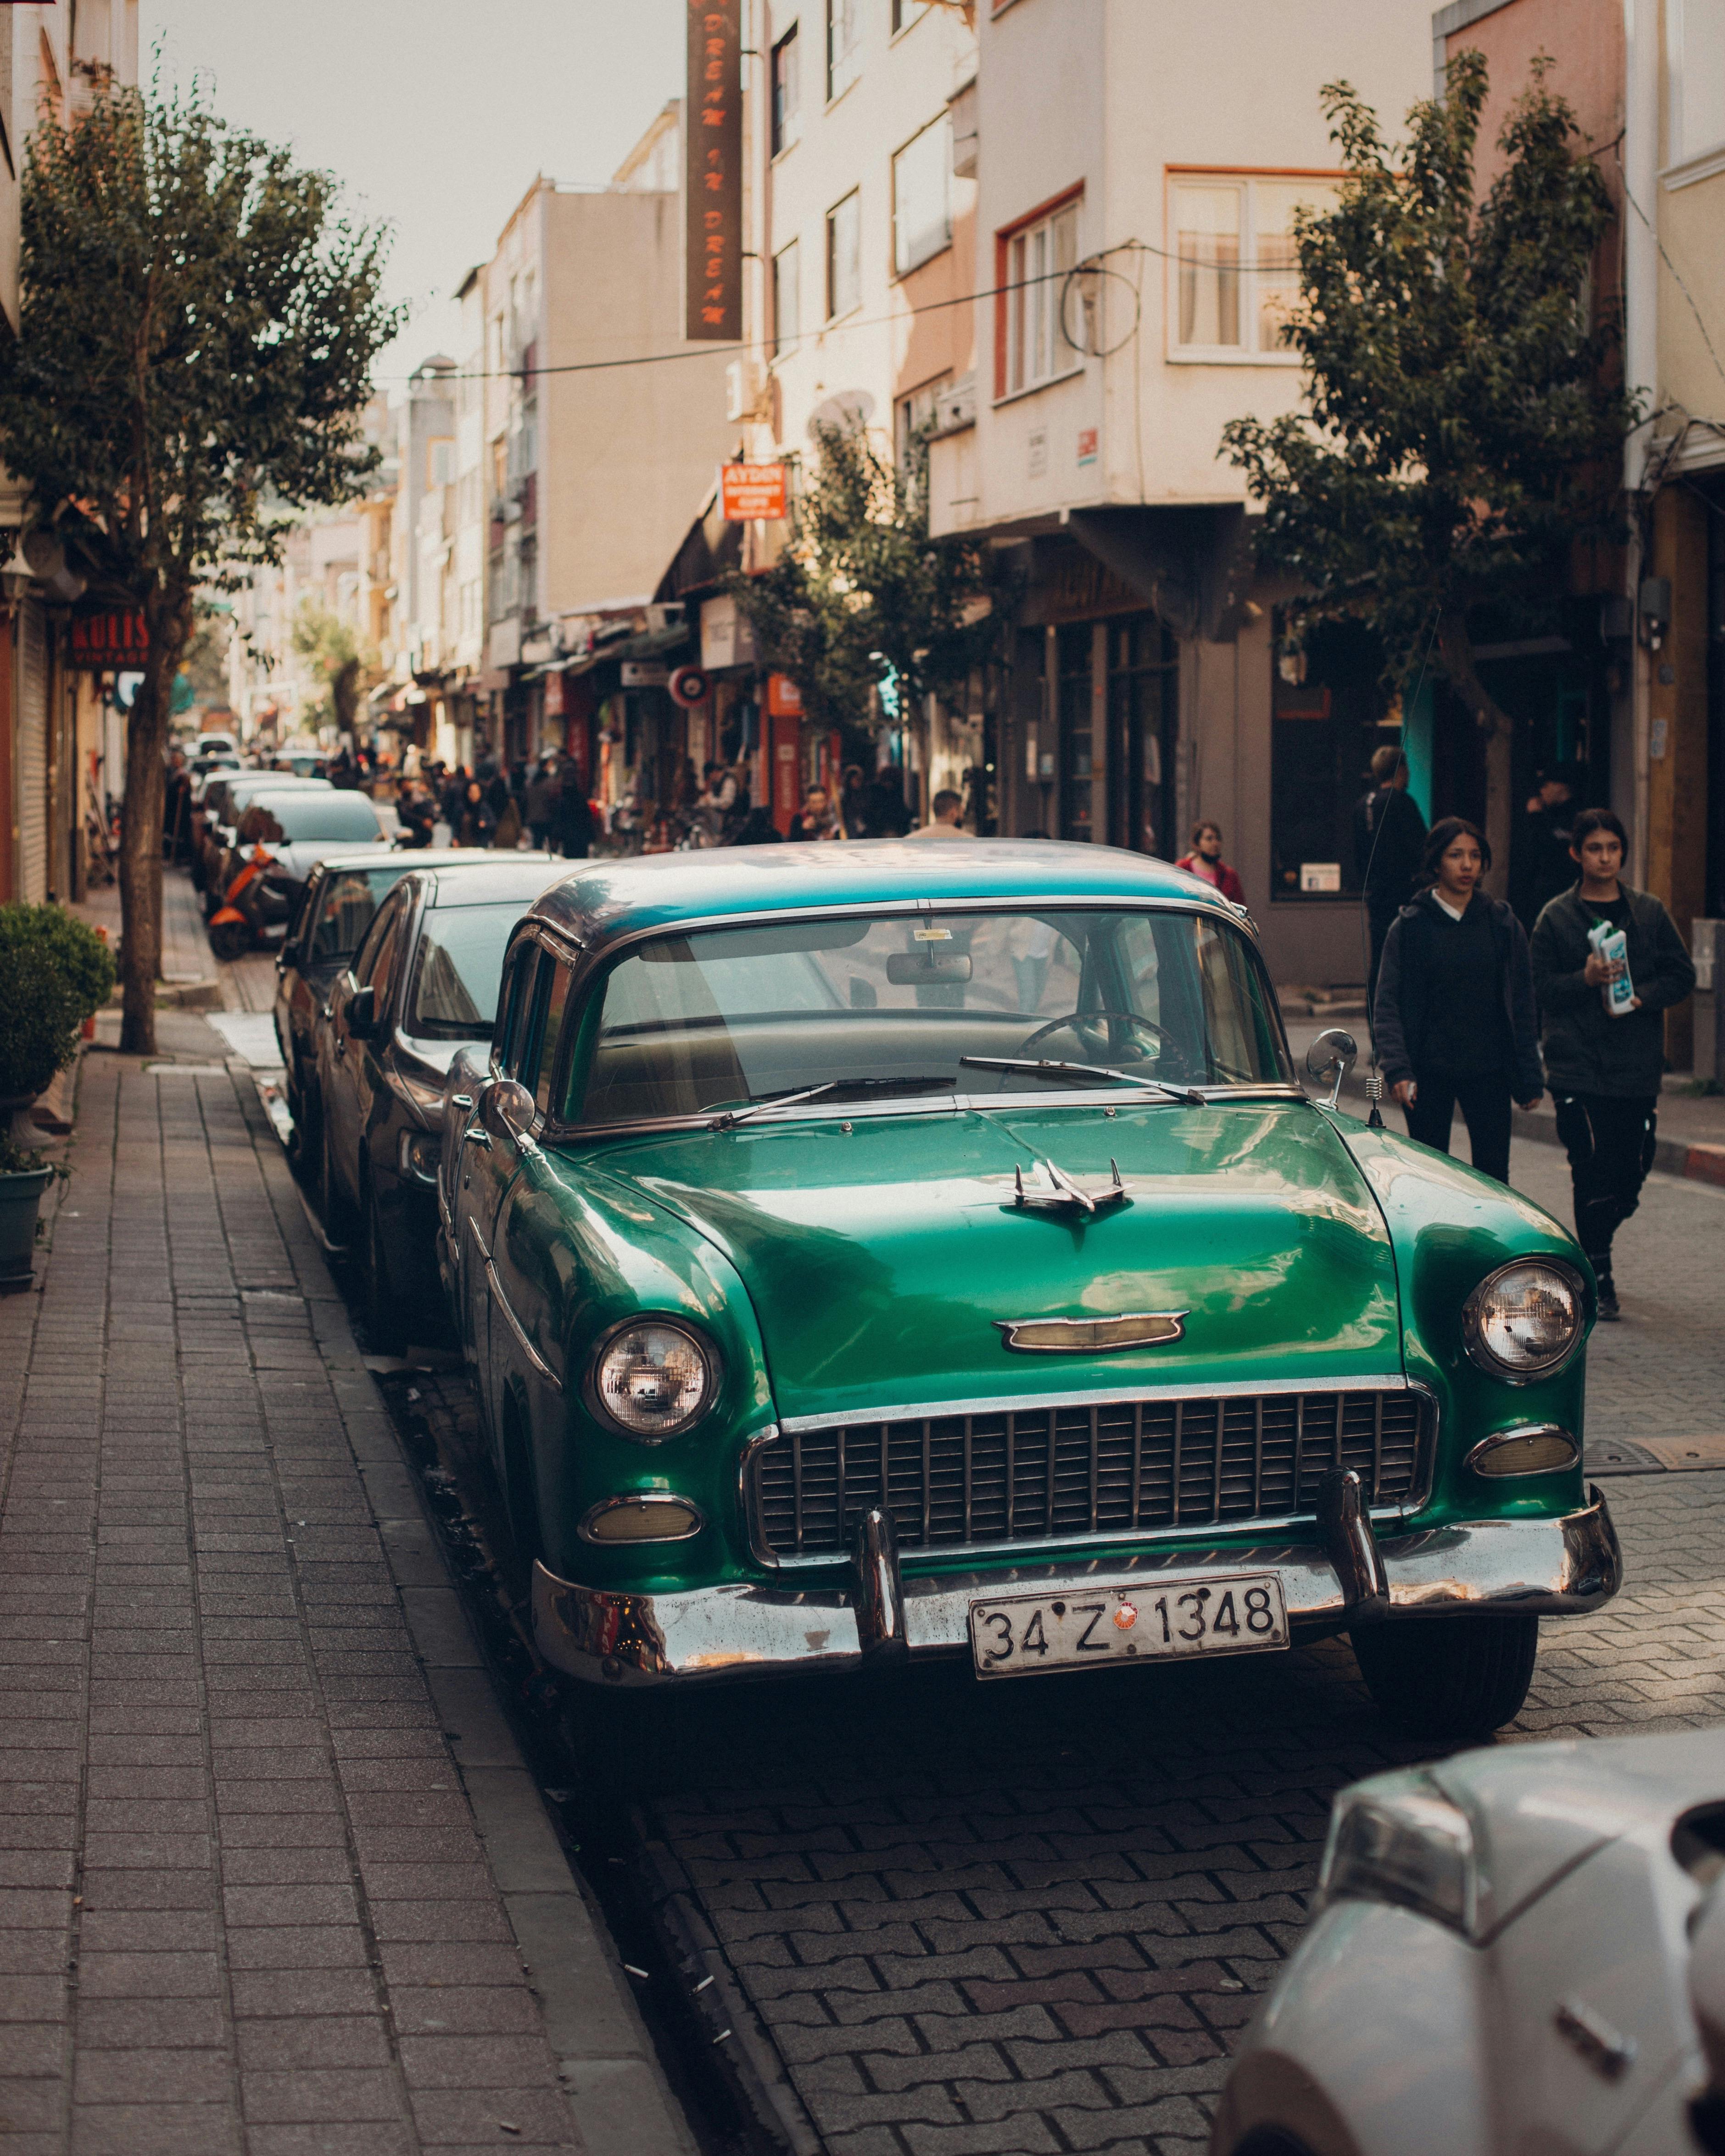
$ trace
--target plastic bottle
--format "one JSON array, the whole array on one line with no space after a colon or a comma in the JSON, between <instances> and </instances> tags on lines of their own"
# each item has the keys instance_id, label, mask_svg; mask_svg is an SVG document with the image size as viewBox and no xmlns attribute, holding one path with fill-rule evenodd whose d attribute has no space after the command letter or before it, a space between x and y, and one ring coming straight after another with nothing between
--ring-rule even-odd
<instances>
[{"instance_id":1,"label":"plastic bottle","mask_svg":"<svg viewBox=\"0 0 1725 2156\"><path fill-rule=\"evenodd\" d=\"M1594 951L1604 961L1622 961L1623 970L1616 978L1603 985L1600 992L1605 1010L1611 1018L1629 1016L1634 1005L1635 993L1628 968L1626 937L1624 931L1600 920L1589 930L1588 940Z\"/></svg>"}]
</instances>

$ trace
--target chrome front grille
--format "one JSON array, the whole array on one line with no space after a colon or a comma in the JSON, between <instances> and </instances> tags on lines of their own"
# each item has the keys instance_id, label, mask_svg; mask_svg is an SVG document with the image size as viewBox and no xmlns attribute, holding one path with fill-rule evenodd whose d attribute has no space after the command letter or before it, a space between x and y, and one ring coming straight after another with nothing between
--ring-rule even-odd
<instances>
[{"instance_id":1,"label":"chrome front grille","mask_svg":"<svg viewBox=\"0 0 1725 2156\"><path fill-rule=\"evenodd\" d=\"M1112 1400L851 1423L783 1432L758 1450L751 1464L747 1492L756 1547L776 1558L850 1554L863 1515L877 1506L891 1513L901 1550L949 1548L1294 1520L1314 1512L1322 1476L1337 1466L1358 1470L1370 1507L1403 1504L1421 1485L1428 1409L1423 1394L1395 1389Z\"/></svg>"}]
</instances>

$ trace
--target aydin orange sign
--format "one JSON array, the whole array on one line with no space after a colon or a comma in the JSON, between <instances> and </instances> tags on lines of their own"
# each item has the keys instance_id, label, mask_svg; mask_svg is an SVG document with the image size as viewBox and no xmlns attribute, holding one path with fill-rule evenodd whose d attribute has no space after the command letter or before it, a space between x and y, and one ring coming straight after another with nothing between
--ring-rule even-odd
<instances>
[{"instance_id":1,"label":"aydin orange sign","mask_svg":"<svg viewBox=\"0 0 1725 2156\"><path fill-rule=\"evenodd\" d=\"M726 521L783 521L787 514L785 467L782 461L760 464L729 463L721 466L721 514Z\"/></svg>"}]
</instances>

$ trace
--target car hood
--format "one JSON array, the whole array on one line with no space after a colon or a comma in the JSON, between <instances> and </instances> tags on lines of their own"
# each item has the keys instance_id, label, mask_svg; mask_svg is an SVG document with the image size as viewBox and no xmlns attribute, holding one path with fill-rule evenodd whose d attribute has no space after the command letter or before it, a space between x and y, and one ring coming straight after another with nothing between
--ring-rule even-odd
<instances>
[{"instance_id":1,"label":"car hood","mask_svg":"<svg viewBox=\"0 0 1725 2156\"><path fill-rule=\"evenodd\" d=\"M1363 1178L1324 1117L1303 1101L1262 1100L1203 1106L1122 1103L1116 1111L1029 1102L1021 1109L762 1123L728 1132L682 1132L628 1142L590 1163L670 1209L723 1252L746 1282L757 1315L781 1416L836 1416L880 1407L1169 1386L1337 1382L1402 1373L1395 1276L1389 1240ZM1081 1318L1153 1312L1186 1312L1183 1337L1126 1353L1020 1353L1007 1348L1001 1324L1030 1318ZM1015 1205L1014 1173L1045 1188L1039 1163L1049 1159L1090 1188L1106 1186L1117 1161L1129 1200L1091 1217Z\"/></svg>"}]
</instances>

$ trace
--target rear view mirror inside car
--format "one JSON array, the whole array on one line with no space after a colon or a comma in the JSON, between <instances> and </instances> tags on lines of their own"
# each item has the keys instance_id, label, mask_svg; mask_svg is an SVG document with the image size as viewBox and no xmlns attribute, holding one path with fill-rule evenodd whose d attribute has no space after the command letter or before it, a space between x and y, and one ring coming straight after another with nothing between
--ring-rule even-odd
<instances>
[{"instance_id":1,"label":"rear view mirror inside car","mask_svg":"<svg viewBox=\"0 0 1725 2156\"><path fill-rule=\"evenodd\" d=\"M968 983L972 978L972 959L968 953L923 950L911 953L891 953L886 958L886 978L894 986L911 986Z\"/></svg>"}]
</instances>

